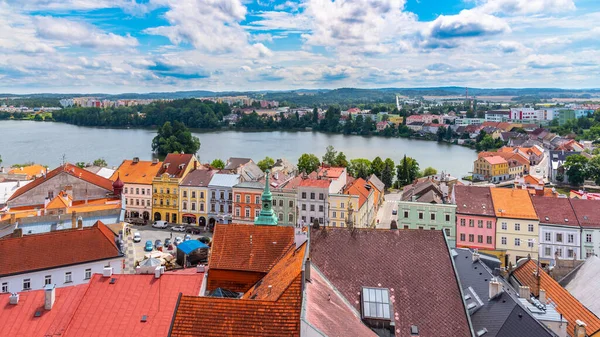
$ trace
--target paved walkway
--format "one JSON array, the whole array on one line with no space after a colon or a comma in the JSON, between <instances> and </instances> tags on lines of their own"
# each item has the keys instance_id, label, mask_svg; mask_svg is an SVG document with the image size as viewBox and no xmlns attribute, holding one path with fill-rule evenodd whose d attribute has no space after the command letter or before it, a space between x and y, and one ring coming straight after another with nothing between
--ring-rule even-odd
<instances>
[{"instance_id":1,"label":"paved walkway","mask_svg":"<svg viewBox=\"0 0 600 337\"><path fill-rule=\"evenodd\" d=\"M397 203L401 200L402 192L396 193L391 193L384 196L385 201L380 207L377 214L376 221L376 228L381 229L389 229L391 225L391 221L397 218L397 215L393 215L392 212L394 209L397 210Z\"/></svg>"},{"instance_id":2,"label":"paved walkway","mask_svg":"<svg viewBox=\"0 0 600 337\"><path fill-rule=\"evenodd\" d=\"M133 237L134 230L132 229L129 235L124 235L123 241L124 241L125 266L123 273L126 274L135 274L135 270L136 252L134 244ZM122 233L126 233L126 232L127 225L125 225Z\"/></svg>"}]
</instances>

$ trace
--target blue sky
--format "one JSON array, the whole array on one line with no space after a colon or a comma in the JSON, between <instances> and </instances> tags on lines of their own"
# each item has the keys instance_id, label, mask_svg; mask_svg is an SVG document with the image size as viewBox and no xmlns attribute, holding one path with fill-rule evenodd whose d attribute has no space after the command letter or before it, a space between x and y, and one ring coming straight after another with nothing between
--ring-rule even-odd
<instances>
[{"instance_id":1,"label":"blue sky","mask_svg":"<svg viewBox=\"0 0 600 337\"><path fill-rule=\"evenodd\" d=\"M298 88L464 86L489 88L520 87L599 88L600 81L600 1L593 0L0 0L0 92L12 93L59 92L106 93L188 90L284 90Z\"/></svg>"}]
</instances>

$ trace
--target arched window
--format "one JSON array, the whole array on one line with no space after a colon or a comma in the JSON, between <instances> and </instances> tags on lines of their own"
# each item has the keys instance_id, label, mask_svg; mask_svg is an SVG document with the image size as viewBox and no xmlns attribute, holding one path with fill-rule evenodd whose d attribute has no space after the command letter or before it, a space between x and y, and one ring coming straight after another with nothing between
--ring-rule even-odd
<instances>
[{"instance_id":1,"label":"arched window","mask_svg":"<svg viewBox=\"0 0 600 337\"><path fill-rule=\"evenodd\" d=\"M294 221L294 215L291 213L289 213L288 216L288 221L289 223L293 223Z\"/></svg>"}]
</instances>

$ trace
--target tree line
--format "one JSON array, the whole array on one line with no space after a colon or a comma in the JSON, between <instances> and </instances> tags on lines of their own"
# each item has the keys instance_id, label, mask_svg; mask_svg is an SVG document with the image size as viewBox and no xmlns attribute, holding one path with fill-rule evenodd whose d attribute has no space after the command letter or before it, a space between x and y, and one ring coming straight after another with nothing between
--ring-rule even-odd
<instances>
[{"instance_id":1,"label":"tree line","mask_svg":"<svg viewBox=\"0 0 600 337\"><path fill-rule=\"evenodd\" d=\"M596 155L590 159L582 155L576 154L567 157L563 166L568 180L571 185L578 186L582 185L587 180L593 180L596 185L600 185L600 155ZM556 178L560 181L564 180L564 175L559 173Z\"/></svg>"}]
</instances>

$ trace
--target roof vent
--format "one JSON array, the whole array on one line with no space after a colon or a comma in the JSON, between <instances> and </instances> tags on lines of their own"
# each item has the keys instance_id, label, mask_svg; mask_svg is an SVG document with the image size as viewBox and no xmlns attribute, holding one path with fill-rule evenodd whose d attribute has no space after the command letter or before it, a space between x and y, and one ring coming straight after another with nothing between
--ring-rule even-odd
<instances>
[{"instance_id":1,"label":"roof vent","mask_svg":"<svg viewBox=\"0 0 600 337\"><path fill-rule=\"evenodd\" d=\"M111 277L113 272L113 271L112 267L104 267L103 272L103 277Z\"/></svg>"},{"instance_id":2,"label":"roof vent","mask_svg":"<svg viewBox=\"0 0 600 337\"><path fill-rule=\"evenodd\" d=\"M549 221L549 217L546 216L545 219L547 221Z\"/></svg>"},{"instance_id":3,"label":"roof vent","mask_svg":"<svg viewBox=\"0 0 600 337\"><path fill-rule=\"evenodd\" d=\"M411 335L412 336L414 336L419 335L419 331L417 326L415 325L411 325L410 329Z\"/></svg>"},{"instance_id":4,"label":"roof vent","mask_svg":"<svg viewBox=\"0 0 600 337\"><path fill-rule=\"evenodd\" d=\"M143 315L141 318L141 322L147 322L147 315Z\"/></svg>"},{"instance_id":5,"label":"roof vent","mask_svg":"<svg viewBox=\"0 0 600 337\"><path fill-rule=\"evenodd\" d=\"M19 300L19 296L21 296L17 293L11 293L10 297L9 298L9 302L11 305L15 305L18 304Z\"/></svg>"},{"instance_id":6,"label":"roof vent","mask_svg":"<svg viewBox=\"0 0 600 337\"><path fill-rule=\"evenodd\" d=\"M184 165L183 163L179 165L179 169L184 169L185 165L185 163Z\"/></svg>"},{"instance_id":7,"label":"roof vent","mask_svg":"<svg viewBox=\"0 0 600 337\"><path fill-rule=\"evenodd\" d=\"M477 337L478 337L482 336L488 332L489 331L485 328L482 329L477 331Z\"/></svg>"},{"instance_id":8,"label":"roof vent","mask_svg":"<svg viewBox=\"0 0 600 337\"><path fill-rule=\"evenodd\" d=\"M133 159L133 163L139 163L139 157L134 157Z\"/></svg>"},{"instance_id":9,"label":"roof vent","mask_svg":"<svg viewBox=\"0 0 600 337\"><path fill-rule=\"evenodd\" d=\"M116 282L116 278L111 278L109 283L111 284L115 284Z\"/></svg>"},{"instance_id":10,"label":"roof vent","mask_svg":"<svg viewBox=\"0 0 600 337\"><path fill-rule=\"evenodd\" d=\"M570 221L566 218L563 220L566 222Z\"/></svg>"},{"instance_id":11,"label":"roof vent","mask_svg":"<svg viewBox=\"0 0 600 337\"><path fill-rule=\"evenodd\" d=\"M42 313L41 311L37 311L34 313L34 317L41 317Z\"/></svg>"}]
</instances>

